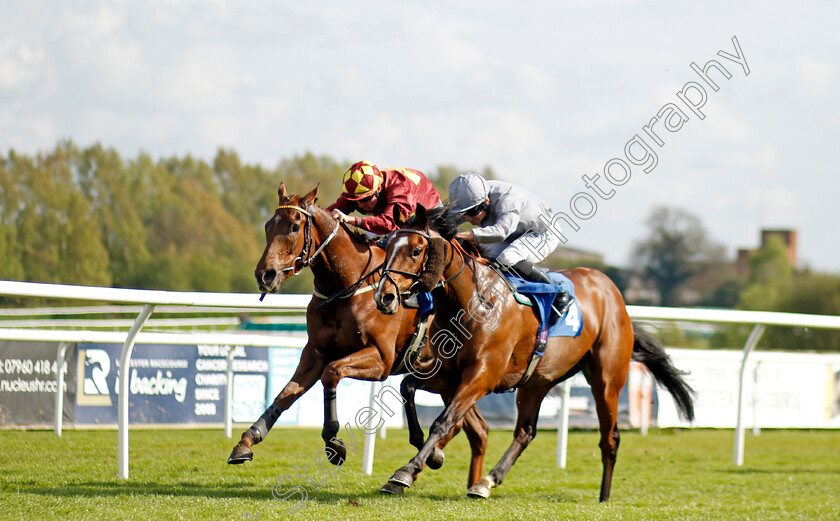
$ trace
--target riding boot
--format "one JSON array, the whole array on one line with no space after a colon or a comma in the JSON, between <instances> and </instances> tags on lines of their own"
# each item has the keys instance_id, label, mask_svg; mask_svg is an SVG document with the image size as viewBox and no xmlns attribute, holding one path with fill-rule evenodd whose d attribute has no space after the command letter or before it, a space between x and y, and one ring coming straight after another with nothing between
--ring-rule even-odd
<instances>
[{"instance_id":1,"label":"riding boot","mask_svg":"<svg viewBox=\"0 0 840 521\"><path fill-rule=\"evenodd\" d=\"M526 260L522 260L512 266L514 273L519 274L524 279L529 281L553 284L553 282L544 270L537 266Z\"/></svg>"},{"instance_id":2,"label":"riding boot","mask_svg":"<svg viewBox=\"0 0 840 521\"><path fill-rule=\"evenodd\" d=\"M527 260L523 260L513 266L513 270L526 280L551 284L556 284L541 267L536 266ZM558 316L561 317L567 312L574 300L566 291L560 290L557 294L553 303L553 306L559 314Z\"/></svg>"}]
</instances>

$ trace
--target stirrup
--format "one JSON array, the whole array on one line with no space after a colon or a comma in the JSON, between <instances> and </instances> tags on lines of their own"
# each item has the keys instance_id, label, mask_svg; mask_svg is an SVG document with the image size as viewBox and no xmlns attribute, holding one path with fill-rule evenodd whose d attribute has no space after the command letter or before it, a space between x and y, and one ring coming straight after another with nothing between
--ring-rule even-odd
<instances>
[{"instance_id":1,"label":"stirrup","mask_svg":"<svg viewBox=\"0 0 840 521\"><path fill-rule=\"evenodd\" d=\"M561 318L568 312L575 300L569 293L563 291L563 297L561 301L561 306L559 309L552 304L552 309L557 313L558 319ZM555 303L558 301L555 299Z\"/></svg>"}]
</instances>

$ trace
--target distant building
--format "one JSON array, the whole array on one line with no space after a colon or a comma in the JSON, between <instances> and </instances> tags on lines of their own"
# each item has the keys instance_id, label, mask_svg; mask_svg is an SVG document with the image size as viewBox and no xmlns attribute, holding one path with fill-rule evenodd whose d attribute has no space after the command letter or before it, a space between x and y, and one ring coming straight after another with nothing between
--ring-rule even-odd
<instances>
[{"instance_id":1,"label":"distant building","mask_svg":"<svg viewBox=\"0 0 840 521\"><path fill-rule=\"evenodd\" d=\"M761 242L759 248L748 249L742 248L737 250L736 269L738 274L745 277L749 275L749 259L761 248L765 247L771 237L779 237L785 245L788 259L792 266L798 266L798 245L797 230L793 229L761 229Z\"/></svg>"}]
</instances>

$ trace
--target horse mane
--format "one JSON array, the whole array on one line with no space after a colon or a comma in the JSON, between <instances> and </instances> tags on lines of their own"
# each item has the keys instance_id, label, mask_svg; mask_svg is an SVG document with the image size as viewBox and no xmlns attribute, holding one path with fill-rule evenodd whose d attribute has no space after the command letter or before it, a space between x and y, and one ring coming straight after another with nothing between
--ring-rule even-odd
<instances>
[{"instance_id":1,"label":"horse mane","mask_svg":"<svg viewBox=\"0 0 840 521\"><path fill-rule=\"evenodd\" d=\"M426 210L428 218L429 228L439 234L448 241L454 238L455 234L461 231L459 225L465 220L462 214L452 211L452 206L447 204L438 206L434 208ZM408 227L417 225L417 216L413 215L404 226Z\"/></svg>"}]
</instances>

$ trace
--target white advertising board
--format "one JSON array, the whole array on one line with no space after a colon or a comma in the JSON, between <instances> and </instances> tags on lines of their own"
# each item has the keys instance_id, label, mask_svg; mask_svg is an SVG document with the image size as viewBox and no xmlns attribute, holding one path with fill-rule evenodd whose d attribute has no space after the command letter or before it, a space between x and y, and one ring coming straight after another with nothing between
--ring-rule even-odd
<instances>
[{"instance_id":1,"label":"white advertising board","mask_svg":"<svg viewBox=\"0 0 840 521\"><path fill-rule=\"evenodd\" d=\"M747 427L773 428L840 428L840 354L823 354L756 351L752 353L746 367L746 380L744 404L744 419ZM695 420L691 425L678 418L674 402L668 393L660 392L657 425L661 427L685 427L734 428L736 424L739 370L744 353L737 351L666 349L677 368L691 373L685 379L696 391Z\"/></svg>"}]
</instances>

